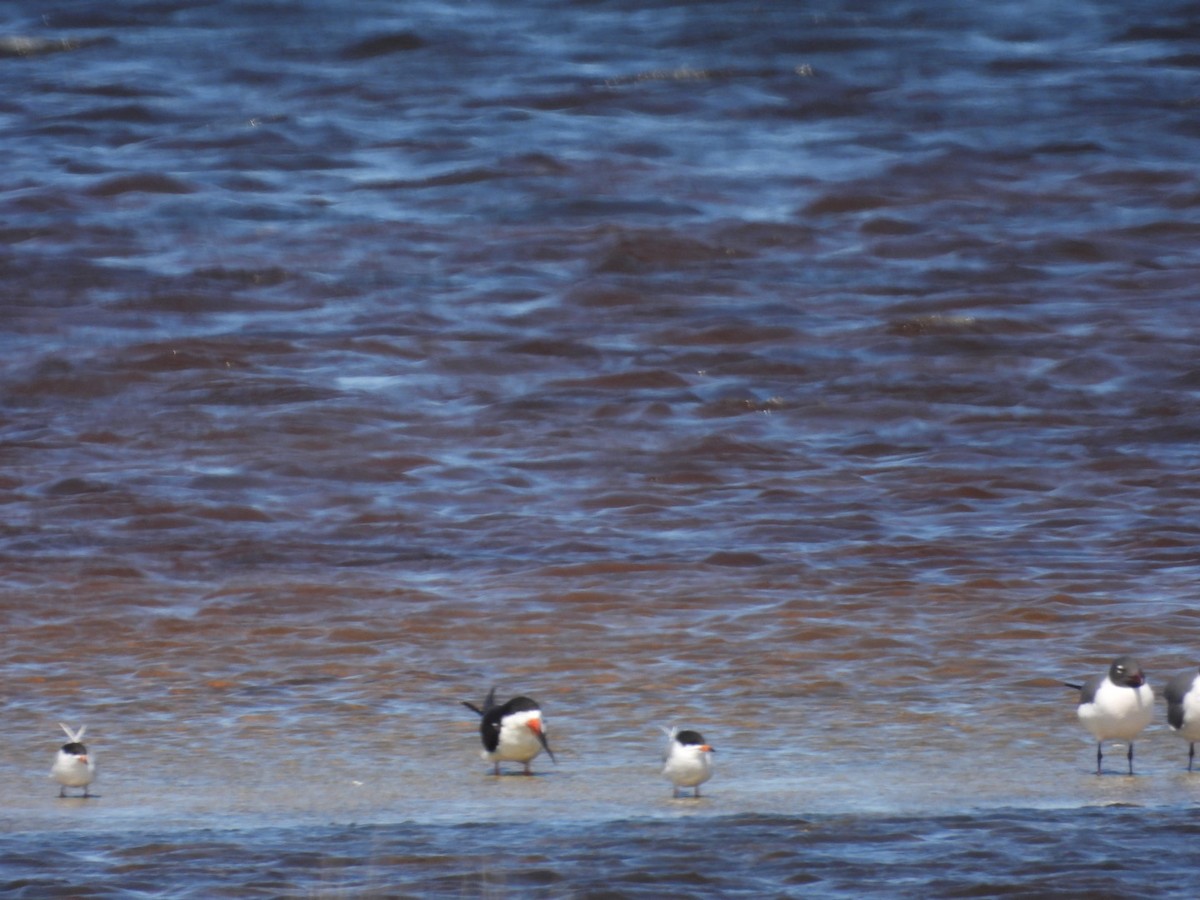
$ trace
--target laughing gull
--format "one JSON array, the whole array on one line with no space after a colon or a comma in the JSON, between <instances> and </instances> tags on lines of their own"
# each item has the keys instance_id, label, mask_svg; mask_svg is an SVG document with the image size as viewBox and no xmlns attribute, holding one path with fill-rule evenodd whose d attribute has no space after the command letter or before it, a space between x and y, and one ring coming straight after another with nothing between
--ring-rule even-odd
<instances>
[{"instance_id":1,"label":"laughing gull","mask_svg":"<svg viewBox=\"0 0 1200 900\"><path fill-rule=\"evenodd\" d=\"M1192 771L1196 741L1200 741L1200 671L1191 670L1177 675L1169 681L1164 691L1168 706L1167 713L1168 723L1172 730L1189 742L1188 771Z\"/></svg>"},{"instance_id":2,"label":"laughing gull","mask_svg":"<svg viewBox=\"0 0 1200 900\"><path fill-rule=\"evenodd\" d=\"M1134 740L1151 721L1153 714L1153 693L1138 662L1132 656L1122 656L1114 660L1106 674L1090 677L1082 685L1066 682L1062 684L1081 692L1077 714L1081 722L1097 741L1097 775L1101 774L1102 744L1104 740L1128 741L1129 774L1133 775Z\"/></svg>"}]
</instances>

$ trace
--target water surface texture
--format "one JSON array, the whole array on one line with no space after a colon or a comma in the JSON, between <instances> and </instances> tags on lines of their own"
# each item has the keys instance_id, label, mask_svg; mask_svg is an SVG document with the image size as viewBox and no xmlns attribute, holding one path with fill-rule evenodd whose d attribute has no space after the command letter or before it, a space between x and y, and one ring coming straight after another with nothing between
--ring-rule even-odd
<instances>
[{"instance_id":1,"label":"water surface texture","mask_svg":"<svg viewBox=\"0 0 1200 900\"><path fill-rule=\"evenodd\" d=\"M1000 893L1191 897L1193 860L1163 851L1194 836L1200 781L1160 711L1137 745L1137 777L1123 776L1124 748L1109 748L1102 778L1063 681L1100 673L1119 652L1138 655L1154 685L1200 662L1200 304L1200 18L1185 2L697 2L170 2L0 4L0 275L0 672L5 696L0 761L0 895L18 897L606 896L983 896ZM541 701L558 762L538 758L535 778L489 776L470 711L492 685ZM674 800L658 772L663 725L695 727L717 748L717 771L700 801ZM83 725L102 772L92 800L60 800L47 776L62 723Z\"/></svg>"}]
</instances>

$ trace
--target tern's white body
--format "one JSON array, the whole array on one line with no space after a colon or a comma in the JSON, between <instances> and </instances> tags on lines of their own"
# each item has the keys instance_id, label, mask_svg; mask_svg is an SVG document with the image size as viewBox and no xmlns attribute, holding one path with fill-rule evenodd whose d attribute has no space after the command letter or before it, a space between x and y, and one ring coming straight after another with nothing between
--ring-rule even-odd
<instances>
[{"instance_id":1,"label":"tern's white body","mask_svg":"<svg viewBox=\"0 0 1200 900\"><path fill-rule=\"evenodd\" d=\"M528 710L505 715L501 721L498 743L494 751L483 750L482 755L485 760L495 763L503 762L515 762L527 764L542 752L542 744L537 735L540 730L544 733L544 724L539 710Z\"/></svg>"},{"instance_id":2,"label":"tern's white body","mask_svg":"<svg viewBox=\"0 0 1200 900\"><path fill-rule=\"evenodd\" d=\"M699 786L709 780L712 775L712 748L706 743L681 742L678 735L698 735L694 732L681 732L673 728L669 733L669 742L664 758L663 776L672 782L676 794L680 788L696 788L696 796L699 796Z\"/></svg>"},{"instance_id":3,"label":"tern's white body","mask_svg":"<svg viewBox=\"0 0 1200 900\"><path fill-rule=\"evenodd\" d=\"M58 751L49 776L60 784L60 796L65 796L65 787L83 788L83 797L89 796L88 787L96 778L96 765L94 757L89 754L82 741L86 725L75 731L60 723L60 726L68 736L69 742L61 747Z\"/></svg>"},{"instance_id":4,"label":"tern's white body","mask_svg":"<svg viewBox=\"0 0 1200 900\"><path fill-rule=\"evenodd\" d=\"M1135 688L1116 684L1106 676L1096 688L1091 702L1081 702L1078 708L1078 716L1081 722L1097 741L1110 740L1132 741L1150 724L1154 713L1154 694L1146 682Z\"/></svg>"},{"instance_id":5,"label":"tern's white body","mask_svg":"<svg viewBox=\"0 0 1200 900\"><path fill-rule=\"evenodd\" d=\"M85 787L91 784L95 777L95 763L88 755L70 754L59 749L50 774L53 779L65 787Z\"/></svg>"}]
</instances>

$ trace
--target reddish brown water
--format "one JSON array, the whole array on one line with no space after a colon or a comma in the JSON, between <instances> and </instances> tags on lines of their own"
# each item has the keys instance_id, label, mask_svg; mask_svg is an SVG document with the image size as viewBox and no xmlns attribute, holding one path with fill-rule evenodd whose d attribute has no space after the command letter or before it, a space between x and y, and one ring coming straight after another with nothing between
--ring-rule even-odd
<instances>
[{"instance_id":1,"label":"reddish brown water","mask_svg":"<svg viewBox=\"0 0 1200 900\"><path fill-rule=\"evenodd\" d=\"M180 4L4 13L1 30L51 43L0 44L7 167L1 190L0 603L5 695L0 892L18 896L169 889L183 896L444 893L646 894L945 893L1005 884L1048 891L1064 871L1080 891L1137 895L1145 880L1183 891L1185 870L1150 849L1186 824L1200 787L1162 713L1138 743L1138 778L1093 776L1094 751L1060 682L1101 672L1118 652L1137 653L1156 685L1200 660L1198 402L1196 21L1177 4L1024 4L936 12L920 4L701 4L648 9L619 2L471 7L433 3L348 17L338 5ZM559 763L538 759L538 778L488 778L470 711L492 685L541 701ZM673 801L658 773L662 725L695 726L717 747L717 773L700 802ZM101 769L95 801L58 801L47 776L62 722L84 724ZM1077 848L1108 816L1140 837Z\"/></svg>"}]
</instances>

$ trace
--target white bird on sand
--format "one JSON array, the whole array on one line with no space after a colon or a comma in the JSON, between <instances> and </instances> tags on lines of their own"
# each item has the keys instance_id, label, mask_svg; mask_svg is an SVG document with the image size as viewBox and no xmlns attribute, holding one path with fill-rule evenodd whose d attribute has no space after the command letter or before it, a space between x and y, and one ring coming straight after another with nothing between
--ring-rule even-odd
<instances>
[{"instance_id":1,"label":"white bird on sand","mask_svg":"<svg viewBox=\"0 0 1200 900\"><path fill-rule=\"evenodd\" d=\"M60 797L66 797L65 791L67 787L83 787L83 797L90 797L88 787L96 778L96 766L94 757L89 757L88 751L82 741L87 725L81 726L76 732L63 723L59 724L70 740L59 749L49 776L60 784Z\"/></svg>"},{"instance_id":2,"label":"white bird on sand","mask_svg":"<svg viewBox=\"0 0 1200 900\"><path fill-rule=\"evenodd\" d=\"M544 749L555 763L554 755L547 741L544 722L539 705L533 699L523 696L514 697L503 704L495 703L495 689L493 686L481 708L463 700L462 704L481 716L480 733L484 749L481 756L494 764L494 775L500 775L500 761L522 762L525 775L531 775L530 762Z\"/></svg>"},{"instance_id":3,"label":"white bird on sand","mask_svg":"<svg viewBox=\"0 0 1200 900\"><path fill-rule=\"evenodd\" d=\"M668 744L664 757L663 776L673 783L673 796L678 797L681 788L693 788L695 797L700 798L700 785L709 780L712 775L712 755L714 748L707 744L699 732L692 730L663 729L668 736Z\"/></svg>"},{"instance_id":4,"label":"white bird on sand","mask_svg":"<svg viewBox=\"0 0 1200 900\"><path fill-rule=\"evenodd\" d=\"M1068 687L1079 690L1080 696L1077 713L1081 722L1097 741L1097 775L1101 774L1102 742L1106 740L1128 741L1128 754L1129 774L1133 776L1134 740L1150 722L1153 716L1153 693L1138 662L1133 657L1125 655L1114 660L1106 674L1093 676L1081 684L1062 682Z\"/></svg>"},{"instance_id":5,"label":"white bird on sand","mask_svg":"<svg viewBox=\"0 0 1200 900\"><path fill-rule=\"evenodd\" d=\"M1189 742L1188 771L1192 771L1195 752L1195 742L1200 741L1200 672L1194 669L1182 673L1172 678L1163 692L1168 704L1167 715L1168 723L1172 730Z\"/></svg>"}]
</instances>

